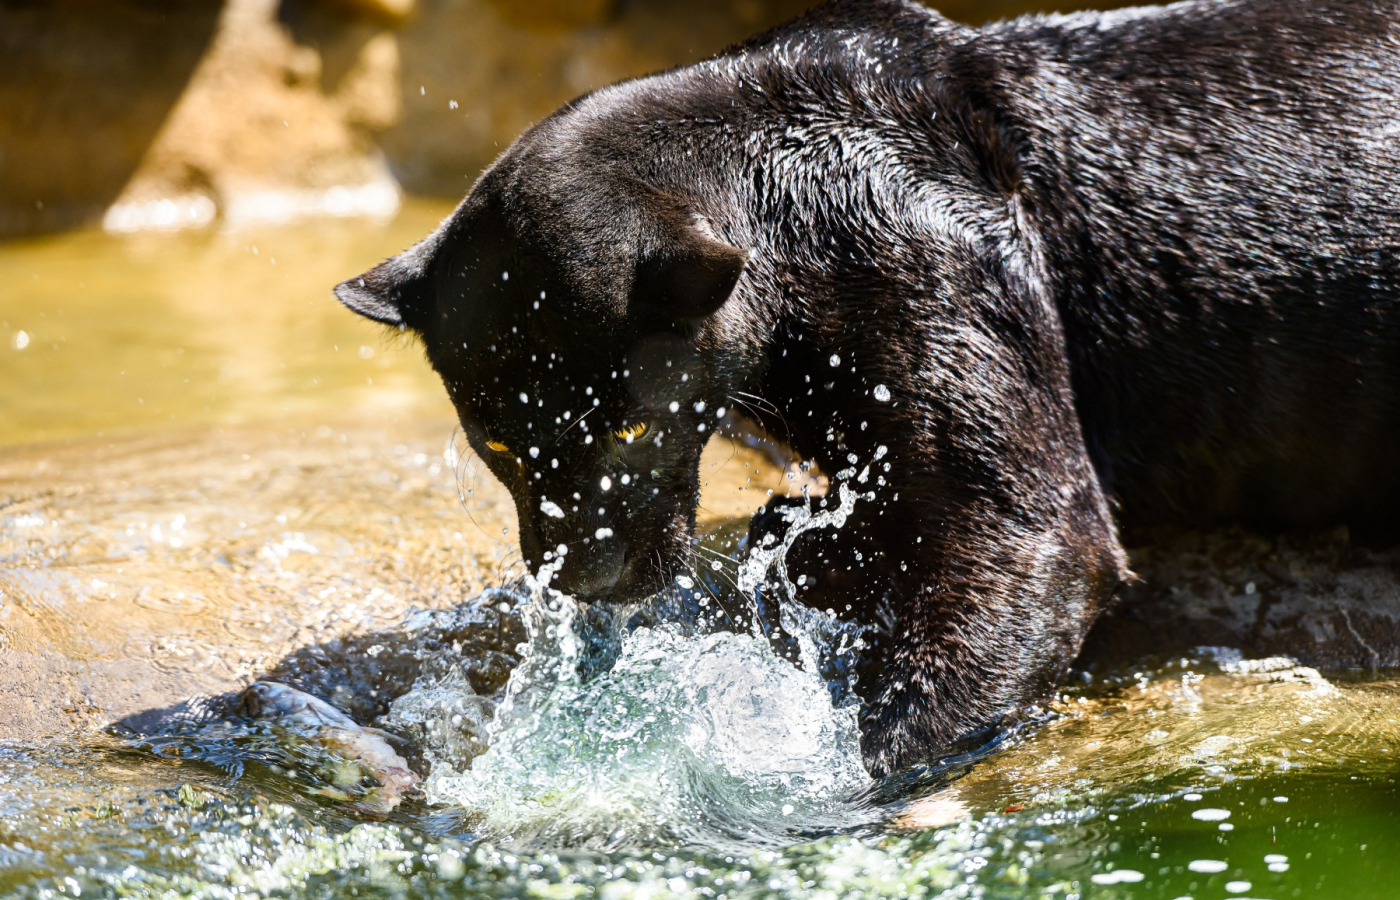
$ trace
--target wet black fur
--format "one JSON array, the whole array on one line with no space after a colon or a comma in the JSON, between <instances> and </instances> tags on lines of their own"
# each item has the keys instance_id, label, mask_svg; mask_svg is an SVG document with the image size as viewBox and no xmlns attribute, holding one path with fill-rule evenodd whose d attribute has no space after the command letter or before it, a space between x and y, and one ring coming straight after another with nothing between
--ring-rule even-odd
<instances>
[{"instance_id":1,"label":"wet black fur","mask_svg":"<svg viewBox=\"0 0 1400 900\"><path fill-rule=\"evenodd\" d=\"M1096 616L1129 574L1117 528L1245 520L1267 528L1383 525L1400 510L1400 9L1396 0L1198 2L1119 13L1027 18L970 30L909 2L846 0L695 66L612 87L575 102L530 130L485 174L455 214L419 246L337 289L350 308L419 333L456 403L471 441L517 498L522 546L531 563L567 544L562 586L590 596L652 588L684 561L696 504L698 455L720 407L745 409L831 473L855 459L887 483L843 531L844 545L808 547L814 603L859 603L856 614L885 621L884 672L867 690L866 754L877 774L918 762L1013 716L1062 677ZM628 446L610 433L645 419L652 432Z\"/></svg>"}]
</instances>

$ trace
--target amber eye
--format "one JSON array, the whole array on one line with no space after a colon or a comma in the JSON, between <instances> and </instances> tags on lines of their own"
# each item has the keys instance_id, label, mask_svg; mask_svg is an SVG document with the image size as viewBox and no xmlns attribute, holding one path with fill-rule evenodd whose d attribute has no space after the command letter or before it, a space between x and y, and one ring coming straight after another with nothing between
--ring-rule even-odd
<instances>
[{"instance_id":1,"label":"amber eye","mask_svg":"<svg viewBox=\"0 0 1400 900\"><path fill-rule=\"evenodd\" d=\"M507 445L498 441L488 440L485 443L488 448L493 451L499 453L506 453L510 451Z\"/></svg>"},{"instance_id":2,"label":"amber eye","mask_svg":"<svg viewBox=\"0 0 1400 900\"><path fill-rule=\"evenodd\" d=\"M612 432L613 436L620 441L630 443L640 438L646 434L648 430L648 425L644 422L638 422L638 423L627 425Z\"/></svg>"}]
</instances>

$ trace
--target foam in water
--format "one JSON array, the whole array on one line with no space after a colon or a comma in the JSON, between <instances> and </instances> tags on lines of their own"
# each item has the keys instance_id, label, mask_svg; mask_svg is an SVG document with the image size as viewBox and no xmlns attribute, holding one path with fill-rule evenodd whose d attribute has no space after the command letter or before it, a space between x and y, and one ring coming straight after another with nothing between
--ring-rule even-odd
<instances>
[{"instance_id":1,"label":"foam in water","mask_svg":"<svg viewBox=\"0 0 1400 900\"><path fill-rule=\"evenodd\" d=\"M851 627L795 603L782 559L798 534L816 528L841 527L856 498L842 483L835 508L814 512L809 505L793 510L786 538L755 549L740 574L740 591L748 596L768 585L781 592L780 624L800 649L794 662L777 653L756 622L752 634L713 630L704 619L655 623L607 638L612 664L590 674L585 658L595 650L582 635L585 610L571 598L546 588L550 571L531 581L531 598L522 610L530 637L485 736L489 748L465 766L446 741L430 741L425 749L433 771L424 786L430 803L461 807L475 834L515 845L613 848L676 845L730 847L789 842L798 836L849 828L876 816L857 799L871 784L860 753L857 704L849 684L833 685L822 677L834 655L853 653L859 642ZM445 684L438 680L395 702L391 722L408 726L443 705Z\"/></svg>"}]
</instances>

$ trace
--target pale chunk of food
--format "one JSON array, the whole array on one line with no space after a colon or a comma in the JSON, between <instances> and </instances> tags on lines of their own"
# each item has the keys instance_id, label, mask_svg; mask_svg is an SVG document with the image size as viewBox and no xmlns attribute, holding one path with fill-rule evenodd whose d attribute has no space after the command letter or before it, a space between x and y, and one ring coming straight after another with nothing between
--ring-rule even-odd
<instances>
[{"instance_id":1,"label":"pale chunk of food","mask_svg":"<svg viewBox=\"0 0 1400 900\"><path fill-rule=\"evenodd\" d=\"M911 831L942 828L967 818L971 815L971 810L959 797L955 788L949 788L932 795L912 801L895 817L889 823L892 828L903 831Z\"/></svg>"},{"instance_id":2,"label":"pale chunk of food","mask_svg":"<svg viewBox=\"0 0 1400 900\"><path fill-rule=\"evenodd\" d=\"M248 687L238 698L242 709L250 717L274 723L283 733L290 749L303 751L297 756L316 761L316 774L327 783L314 792L350 804L353 810L368 817L381 818L400 804L404 796L415 789L420 779L409 767L407 761L394 750L391 742L399 739L385 731L359 725L344 713L317 697L276 682L258 681Z\"/></svg>"}]
</instances>

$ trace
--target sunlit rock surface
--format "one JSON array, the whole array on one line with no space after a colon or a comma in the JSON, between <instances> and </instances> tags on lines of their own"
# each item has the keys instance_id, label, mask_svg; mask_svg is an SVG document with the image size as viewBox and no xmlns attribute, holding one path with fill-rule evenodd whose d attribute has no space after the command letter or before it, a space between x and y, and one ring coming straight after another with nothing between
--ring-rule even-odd
<instances>
[{"instance_id":1,"label":"sunlit rock surface","mask_svg":"<svg viewBox=\"0 0 1400 900\"><path fill-rule=\"evenodd\" d=\"M167 230L222 224L234 228L313 215L393 215L400 192L371 136L399 117L399 50L392 36L369 23L349 19L325 47L310 47L281 21L286 5L275 0L229 0L222 4L160 4L121 2L77 6L59 2L0 6L0 57L8 74L0 82L0 234L41 231L99 222L114 231Z\"/></svg>"},{"instance_id":2,"label":"sunlit rock surface","mask_svg":"<svg viewBox=\"0 0 1400 900\"><path fill-rule=\"evenodd\" d=\"M308 217L389 216L399 203L400 190L458 199L481 171L524 127L576 96L622 79L693 62L805 10L810 0L229 0L218 3L174 3L116 0L95 4L45 0L0 7L0 237L98 224L117 232L219 227L238 229ZM1116 5L1112 0L1080 0L1063 7L1037 0L950 0L935 6L954 19L975 23L1030 11Z\"/></svg>"}]
</instances>

